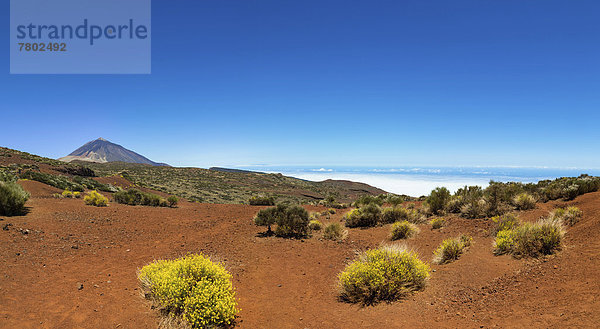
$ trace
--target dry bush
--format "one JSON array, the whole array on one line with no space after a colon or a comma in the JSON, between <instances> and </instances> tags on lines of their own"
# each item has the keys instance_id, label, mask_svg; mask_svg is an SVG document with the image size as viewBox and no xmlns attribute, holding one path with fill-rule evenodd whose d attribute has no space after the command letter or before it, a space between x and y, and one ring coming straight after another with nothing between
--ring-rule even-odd
<instances>
[{"instance_id":1,"label":"dry bush","mask_svg":"<svg viewBox=\"0 0 600 329\"><path fill-rule=\"evenodd\" d=\"M390 232L390 239L392 240L407 239L413 237L419 233L419 229L416 225L411 223L407 221L400 221L402 222L397 222L392 225Z\"/></svg>"},{"instance_id":2,"label":"dry bush","mask_svg":"<svg viewBox=\"0 0 600 329\"><path fill-rule=\"evenodd\" d=\"M463 252L467 248L471 245L472 239L470 236L465 235L461 235L460 237L454 238L444 240L435 252L433 262L437 264L446 264L458 259Z\"/></svg>"},{"instance_id":3,"label":"dry bush","mask_svg":"<svg viewBox=\"0 0 600 329\"><path fill-rule=\"evenodd\" d=\"M336 222L332 223L326 224L323 230L323 239L336 241L340 241L344 240L347 236L348 235L348 231L343 228L341 224L340 224Z\"/></svg>"}]
</instances>

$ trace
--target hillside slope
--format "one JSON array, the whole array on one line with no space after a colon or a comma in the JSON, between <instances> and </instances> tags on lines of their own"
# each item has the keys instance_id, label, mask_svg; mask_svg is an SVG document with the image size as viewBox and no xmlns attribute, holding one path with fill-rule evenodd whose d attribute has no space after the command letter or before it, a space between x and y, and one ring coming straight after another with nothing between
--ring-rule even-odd
<instances>
[{"instance_id":1,"label":"hillside slope","mask_svg":"<svg viewBox=\"0 0 600 329\"><path fill-rule=\"evenodd\" d=\"M80 176L101 176L93 179L102 183L128 188L133 184L182 197L192 201L215 203L247 203L250 197L262 194L275 196L280 201L287 201L299 203L314 202L325 198L330 195L334 196L338 202L349 202L364 194L378 195L386 192L366 184L346 181L335 181L313 182L276 174L269 174L245 171L229 171L194 168L181 168L119 162L96 163L83 161L73 161L69 163L42 157L19 151L0 147L0 170L7 170L23 177L29 171L45 173L67 180L80 180Z\"/></svg>"}]
</instances>

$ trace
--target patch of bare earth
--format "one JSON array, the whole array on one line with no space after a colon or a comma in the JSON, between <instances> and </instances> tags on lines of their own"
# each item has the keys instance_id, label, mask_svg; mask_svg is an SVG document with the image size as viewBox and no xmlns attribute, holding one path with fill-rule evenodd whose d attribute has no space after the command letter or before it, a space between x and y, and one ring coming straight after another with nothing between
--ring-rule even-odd
<instances>
[{"instance_id":1,"label":"patch of bare earth","mask_svg":"<svg viewBox=\"0 0 600 329\"><path fill-rule=\"evenodd\" d=\"M302 241L258 236L264 229L253 225L252 218L261 206L202 204L182 202L176 209L111 204L105 208L86 207L81 199L54 199L49 196L57 191L39 182L21 182L32 194L29 215L4 218L0 223L7 230L0 230L0 328L152 328L157 326L158 314L139 294L136 270L154 259L175 257L190 253L202 252L222 261L232 273L241 311L237 324L241 328L390 328L557 327L593 327L600 323L598 295L600 291L600 264L597 259L600 249L600 192L584 195L569 203L579 206L584 212L583 220L568 230L565 251L545 261L515 260L508 256L493 257L487 221L449 218L447 227L432 231L428 225L420 225L421 233L406 243L429 262L434 250L443 239L465 233L473 235L474 243L460 259L447 265L432 265L431 279L426 289L400 302L365 307L339 302L336 293L336 276L355 255L355 251L378 246L387 241L390 225L369 229L349 229L349 237L342 243L319 240L319 233ZM522 214L528 220L535 219L563 202L551 202ZM339 222L344 211L339 210L330 220ZM311 206L312 211L326 209Z\"/></svg>"}]
</instances>

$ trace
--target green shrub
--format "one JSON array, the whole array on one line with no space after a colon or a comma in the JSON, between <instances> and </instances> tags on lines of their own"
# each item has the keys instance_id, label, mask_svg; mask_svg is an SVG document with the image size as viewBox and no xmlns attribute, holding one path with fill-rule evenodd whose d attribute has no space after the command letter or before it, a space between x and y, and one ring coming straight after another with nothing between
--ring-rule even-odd
<instances>
[{"instance_id":1,"label":"green shrub","mask_svg":"<svg viewBox=\"0 0 600 329\"><path fill-rule=\"evenodd\" d=\"M426 201L430 208L430 211L434 214L441 214L443 211L446 205L450 199L451 195L450 191L444 187L439 187L434 189L427 198Z\"/></svg>"},{"instance_id":2,"label":"green shrub","mask_svg":"<svg viewBox=\"0 0 600 329\"><path fill-rule=\"evenodd\" d=\"M5 182L15 182L17 181L17 177L11 173L7 171L0 169L0 181Z\"/></svg>"},{"instance_id":3,"label":"green shrub","mask_svg":"<svg viewBox=\"0 0 600 329\"><path fill-rule=\"evenodd\" d=\"M521 193L514 198L513 201L514 206L519 210L527 210L535 208L536 201L534 197L529 194L525 193Z\"/></svg>"},{"instance_id":4,"label":"green shrub","mask_svg":"<svg viewBox=\"0 0 600 329\"><path fill-rule=\"evenodd\" d=\"M386 202L390 204L394 207L401 205L405 200L403 196L396 195L392 194L388 194L385 201Z\"/></svg>"},{"instance_id":5,"label":"green shrub","mask_svg":"<svg viewBox=\"0 0 600 329\"><path fill-rule=\"evenodd\" d=\"M442 218L435 218L430 221L430 225L432 226L432 229L439 229L445 225L445 220Z\"/></svg>"},{"instance_id":6,"label":"green shrub","mask_svg":"<svg viewBox=\"0 0 600 329\"><path fill-rule=\"evenodd\" d=\"M498 234L495 241L495 253L498 254L510 253L517 257L535 257L552 254L561 248L564 235L564 230L562 226L562 221L549 218L533 223L524 223L512 229L501 231Z\"/></svg>"},{"instance_id":7,"label":"green shrub","mask_svg":"<svg viewBox=\"0 0 600 329\"><path fill-rule=\"evenodd\" d=\"M167 198L168 206L171 207L176 207L179 201L179 199L175 196L170 196Z\"/></svg>"},{"instance_id":8,"label":"green shrub","mask_svg":"<svg viewBox=\"0 0 600 329\"><path fill-rule=\"evenodd\" d=\"M371 305L381 301L393 301L424 288L428 279L430 269L428 265L419 260L415 252L408 251L404 248L395 246L388 246L364 252L353 262L348 265L338 276L340 298L345 301L353 303L361 303L367 305Z\"/></svg>"},{"instance_id":9,"label":"green shrub","mask_svg":"<svg viewBox=\"0 0 600 329\"><path fill-rule=\"evenodd\" d=\"M405 208L401 206L395 207L388 207L384 208L381 217L381 223L385 224L392 223L405 220L415 224L422 222L422 217L416 209L411 209Z\"/></svg>"},{"instance_id":10,"label":"green shrub","mask_svg":"<svg viewBox=\"0 0 600 329\"><path fill-rule=\"evenodd\" d=\"M407 239L412 237L418 234L419 230L417 226L407 221L400 221L402 222L397 222L392 225L390 233L390 239L392 240Z\"/></svg>"},{"instance_id":11,"label":"green shrub","mask_svg":"<svg viewBox=\"0 0 600 329\"><path fill-rule=\"evenodd\" d=\"M329 208L328 210L329 214L336 214L336 210L332 208Z\"/></svg>"},{"instance_id":12,"label":"green shrub","mask_svg":"<svg viewBox=\"0 0 600 329\"><path fill-rule=\"evenodd\" d=\"M433 262L437 264L445 264L457 260L467 247L468 248L471 244L472 238L466 235L461 235L461 236L444 240L435 252Z\"/></svg>"},{"instance_id":13,"label":"green shrub","mask_svg":"<svg viewBox=\"0 0 600 329\"><path fill-rule=\"evenodd\" d=\"M277 205L276 207L272 207L260 210L257 214L254 219L255 224L259 226L267 226L268 228L267 234L272 234L271 225L278 224L275 233L279 236L305 236L308 234L309 214L304 208L297 206Z\"/></svg>"},{"instance_id":14,"label":"green shrub","mask_svg":"<svg viewBox=\"0 0 600 329\"><path fill-rule=\"evenodd\" d=\"M285 210L285 215L279 218L277 222L277 227L275 233L279 236L306 236L308 233L309 215L307 211L303 208L299 206L290 206Z\"/></svg>"},{"instance_id":15,"label":"green shrub","mask_svg":"<svg viewBox=\"0 0 600 329\"><path fill-rule=\"evenodd\" d=\"M553 211L550 215L550 219L562 221L565 225L572 226L579 221L583 214L583 213L579 208L575 207L569 207L565 209L563 208L558 208Z\"/></svg>"},{"instance_id":16,"label":"green shrub","mask_svg":"<svg viewBox=\"0 0 600 329\"><path fill-rule=\"evenodd\" d=\"M368 195L364 195L360 197L354 202L354 207L362 207L367 206L372 204L378 206L382 206L384 202L384 199L376 197L377 196Z\"/></svg>"},{"instance_id":17,"label":"green shrub","mask_svg":"<svg viewBox=\"0 0 600 329\"><path fill-rule=\"evenodd\" d=\"M268 226L267 234L270 235L272 234L271 226L276 224L279 217L285 216L285 205L279 205L277 206L259 210L258 214L254 218L255 225L260 226Z\"/></svg>"},{"instance_id":18,"label":"green shrub","mask_svg":"<svg viewBox=\"0 0 600 329\"><path fill-rule=\"evenodd\" d=\"M273 206L275 205L275 201L274 197L260 196L254 196L249 199L249 203L250 205L267 206Z\"/></svg>"},{"instance_id":19,"label":"green shrub","mask_svg":"<svg viewBox=\"0 0 600 329\"><path fill-rule=\"evenodd\" d=\"M84 197L84 200L85 204L99 207L103 207L108 205L108 199L101 194L94 190L90 192Z\"/></svg>"},{"instance_id":20,"label":"green shrub","mask_svg":"<svg viewBox=\"0 0 600 329\"><path fill-rule=\"evenodd\" d=\"M170 317L183 319L191 328L203 328L228 327L232 325L239 311L235 297L235 292L232 286L231 275L222 265L213 262L208 258L201 255L189 255L185 257L173 260L159 260L143 267L139 272L138 278L146 298L151 300L158 304Z\"/></svg>"},{"instance_id":21,"label":"green shrub","mask_svg":"<svg viewBox=\"0 0 600 329\"><path fill-rule=\"evenodd\" d=\"M0 215L10 216L19 215L25 213L25 204L31 195L23 189L20 185L15 182L10 182L0 181Z\"/></svg>"},{"instance_id":22,"label":"green shrub","mask_svg":"<svg viewBox=\"0 0 600 329\"><path fill-rule=\"evenodd\" d=\"M113 194L113 200L118 203L122 204L131 205L141 205L159 207L168 207L170 204L159 196L154 194L145 192L135 189L128 189L130 190L120 191Z\"/></svg>"},{"instance_id":23,"label":"green shrub","mask_svg":"<svg viewBox=\"0 0 600 329\"><path fill-rule=\"evenodd\" d=\"M467 218L479 218L486 217L489 209L489 205L485 198L481 198L477 199L474 199L469 202L465 203L461 208L461 216Z\"/></svg>"},{"instance_id":24,"label":"green shrub","mask_svg":"<svg viewBox=\"0 0 600 329\"><path fill-rule=\"evenodd\" d=\"M361 208L355 209L349 212L344 215L345 223L346 227L371 227L375 226L379 223L381 216L381 208L375 204L369 204Z\"/></svg>"},{"instance_id":25,"label":"green shrub","mask_svg":"<svg viewBox=\"0 0 600 329\"><path fill-rule=\"evenodd\" d=\"M310 230L314 231L318 231L322 229L322 223L320 221L316 220L310 220L309 224L308 226Z\"/></svg>"},{"instance_id":26,"label":"green shrub","mask_svg":"<svg viewBox=\"0 0 600 329\"><path fill-rule=\"evenodd\" d=\"M347 234L348 234L347 230L344 229L341 224L340 224L336 222L332 223L326 224L323 230L323 238L327 240L340 241L346 238Z\"/></svg>"},{"instance_id":27,"label":"green shrub","mask_svg":"<svg viewBox=\"0 0 600 329\"><path fill-rule=\"evenodd\" d=\"M517 216L513 214L507 214L505 215L492 217L492 228L490 232L492 236L496 236L500 231L511 230L516 227L520 224L519 220Z\"/></svg>"},{"instance_id":28,"label":"green shrub","mask_svg":"<svg viewBox=\"0 0 600 329\"><path fill-rule=\"evenodd\" d=\"M453 195L448 201L445 206L445 211L449 213L460 213L464 203L463 197L459 195Z\"/></svg>"}]
</instances>

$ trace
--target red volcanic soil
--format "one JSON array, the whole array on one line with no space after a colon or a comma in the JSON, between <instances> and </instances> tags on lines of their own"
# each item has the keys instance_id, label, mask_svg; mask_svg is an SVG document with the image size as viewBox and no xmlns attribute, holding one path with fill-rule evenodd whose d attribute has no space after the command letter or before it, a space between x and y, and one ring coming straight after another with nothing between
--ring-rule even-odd
<instances>
[{"instance_id":1,"label":"red volcanic soil","mask_svg":"<svg viewBox=\"0 0 600 329\"><path fill-rule=\"evenodd\" d=\"M184 202L176 209L111 204L104 208L85 206L82 199L54 199L49 196L59 191L37 182L20 182L33 195L27 205L31 211L25 216L2 217L0 235L0 328L156 328L159 315L139 294L136 270L153 260L202 252L224 263L233 275L241 312L236 324L241 328L441 328L534 327L538 328L597 327L600 322L600 261L600 192L584 195L571 202L549 202L520 215L526 220L535 220L555 207L574 204L584 211L584 218L567 232L565 249L557 255L541 260L517 260L507 256L493 256L487 221L448 218L448 226L434 232L426 225L421 225L421 234L407 242L425 261L431 261L433 251L443 239L467 232L474 237L474 244L458 261L445 265L432 265L431 279L426 289L402 301L365 307L339 302L336 293L336 276L355 255L355 251L378 246L386 241L390 225L369 229L350 229L348 238L342 243L320 240L318 235L302 240L259 237L264 228L254 226L251 220L260 207L190 203ZM330 219L341 220L343 209ZM310 206L312 211L325 209Z\"/></svg>"}]
</instances>

